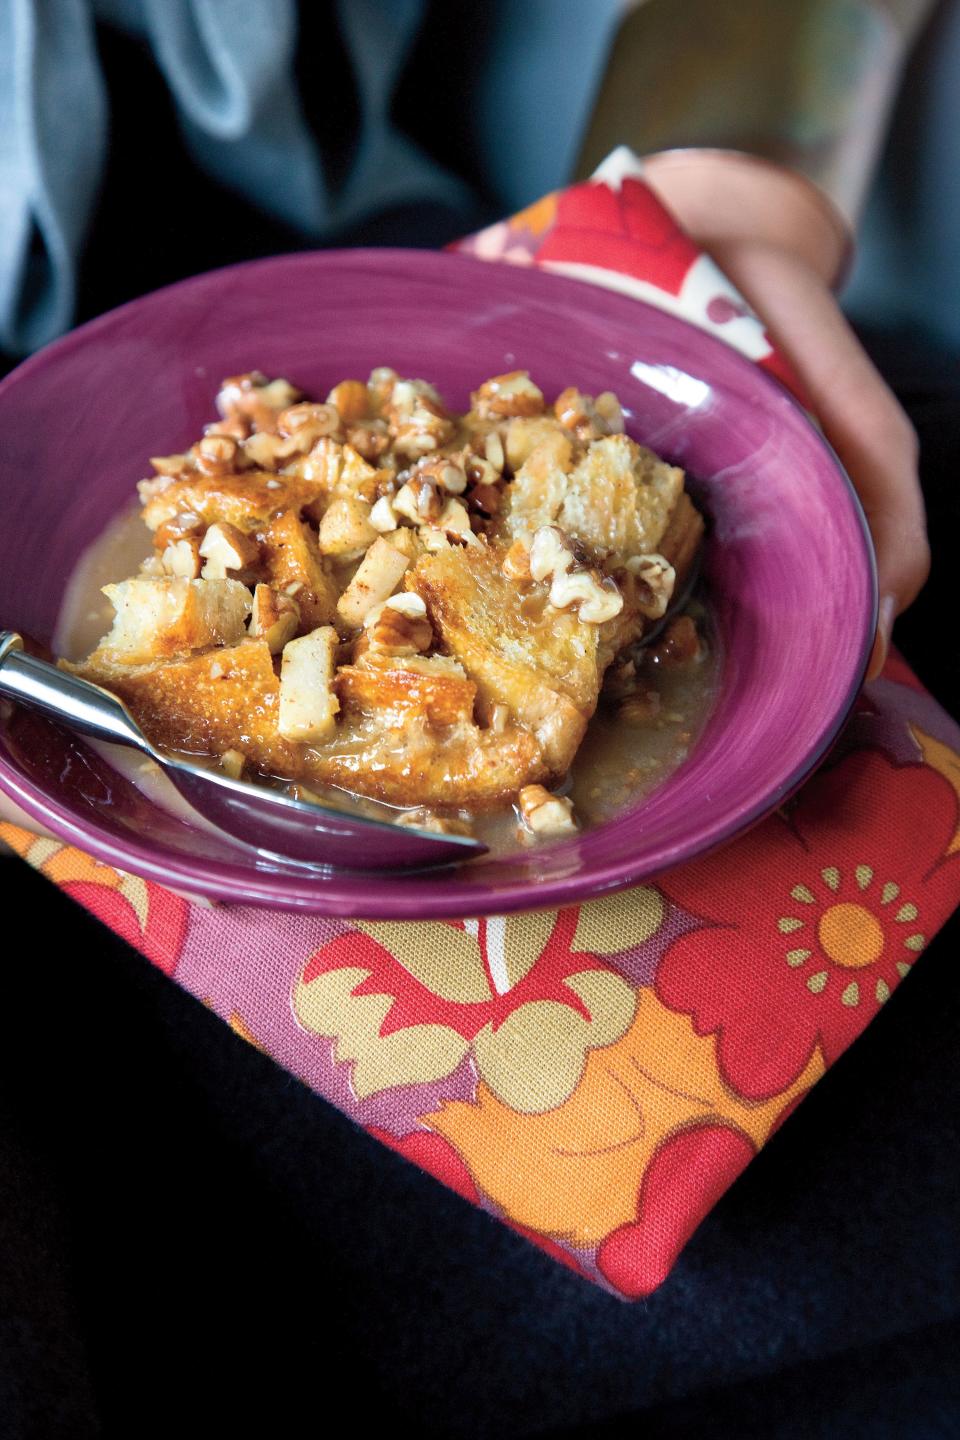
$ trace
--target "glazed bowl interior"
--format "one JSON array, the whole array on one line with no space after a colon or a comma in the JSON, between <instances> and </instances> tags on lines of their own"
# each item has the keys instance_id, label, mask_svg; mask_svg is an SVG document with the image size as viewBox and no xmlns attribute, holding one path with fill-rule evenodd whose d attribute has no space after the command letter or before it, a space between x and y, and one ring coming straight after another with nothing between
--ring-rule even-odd
<instances>
[{"instance_id":1,"label":"glazed bowl interior","mask_svg":"<svg viewBox=\"0 0 960 1440\"><path fill-rule=\"evenodd\" d=\"M184 449L210 419L220 377L250 369L286 376L309 393L324 395L335 381L383 365L434 381L452 406L466 408L470 391L482 378L514 368L527 368L549 396L572 383L590 394L612 388L625 404L628 432L695 476L694 493L710 519L702 578L722 656L717 697L701 738L684 764L643 802L571 841L430 874L366 878L265 857L163 812L79 741L36 718L8 714L0 731L0 786L47 827L103 859L173 885L223 898L369 918L472 915L560 904L639 881L723 841L777 806L825 754L860 688L872 638L876 606L872 553L859 504L833 453L786 391L720 340L632 299L555 276L461 257L402 251L350 251L283 257L202 276L114 311L33 358L0 385L0 531L5 541L0 573L0 624L50 642L69 575L82 551L130 499L150 456Z\"/></svg>"}]
</instances>

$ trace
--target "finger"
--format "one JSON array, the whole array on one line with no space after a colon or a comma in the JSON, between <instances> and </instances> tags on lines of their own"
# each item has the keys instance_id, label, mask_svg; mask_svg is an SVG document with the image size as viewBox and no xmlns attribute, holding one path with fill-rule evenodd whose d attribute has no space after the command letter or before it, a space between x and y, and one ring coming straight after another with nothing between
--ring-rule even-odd
<instances>
[{"instance_id":1,"label":"finger","mask_svg":"<svg viewBox=\"0 0 960 1440\"><path fill-rule=\"evenodd\" d=\"M915 599L929 572L929 551L918 471L917 438L904 412L865 353L821 279L801 263L779 251L739 245L734 253L717 257L767 325L772 337L796 369L826 434L857 489L867 517L876 550L881 611L871 672L882 667L894 617Z\"/></svg>"}]
</instances>

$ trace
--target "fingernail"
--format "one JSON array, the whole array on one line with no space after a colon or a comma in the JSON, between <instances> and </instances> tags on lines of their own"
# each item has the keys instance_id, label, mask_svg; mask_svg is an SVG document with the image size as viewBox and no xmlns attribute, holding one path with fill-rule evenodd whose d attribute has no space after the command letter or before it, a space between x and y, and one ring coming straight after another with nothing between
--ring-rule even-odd
<instances>
[{"instance_id":1,"label":"fingernail","mask_svg":"<svg viewBox=\"0 0 960 1440\"><path fill-rule=\"evenodd\" d=\"M881 673L886 661L897 611L897 600L895 595L885 594L881 599L879 605L877 630L866 677L868 681L876 679Z\"/></svg>"}]
</instances>

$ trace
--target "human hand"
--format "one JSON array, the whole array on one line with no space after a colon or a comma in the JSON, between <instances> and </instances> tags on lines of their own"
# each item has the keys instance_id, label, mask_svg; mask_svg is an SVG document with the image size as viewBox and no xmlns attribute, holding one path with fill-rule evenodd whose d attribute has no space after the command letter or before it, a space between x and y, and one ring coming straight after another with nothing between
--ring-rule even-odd
<instances>
[{"instance_id":1,"label":"human hand","mask_svg":"<svg viewBox=\"0 0 960 1440\"><path fill-rule=\"evenodd\" d=\"M848 472L863 505L876 549L880 602L878 630L866 678L875 678L883 668L895 619L915 598L930 572L923 500L918 477L918 445L908 418L859 343L830 289L843 267L848 241L845 228L808 181L765 162L708 151L666 153L645 162L645 175L698 243L711 255L763 321L775 343L792 364L828 439Z\"/></svg>"}]
</instances>

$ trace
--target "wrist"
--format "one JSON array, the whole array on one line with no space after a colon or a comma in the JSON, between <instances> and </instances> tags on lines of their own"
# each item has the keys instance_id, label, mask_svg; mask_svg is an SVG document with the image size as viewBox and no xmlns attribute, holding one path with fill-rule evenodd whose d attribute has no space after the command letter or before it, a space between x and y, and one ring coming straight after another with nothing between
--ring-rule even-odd
<instances>
[{"instance_id":1,"label":"wrist","mask_svg":"<svg viewBox=\"0 0 960 1440\"><path fill-rule=\"evenodd\" d=\"M854 234L836 206L813 182L798 172L743 151L693 148L668 150L643 157L644 178L695 241L722 264L723 256L744 244L781 251L804 263L827 285L836 289L846 276L854 253Z\"/></svg>"}]
</instances>

